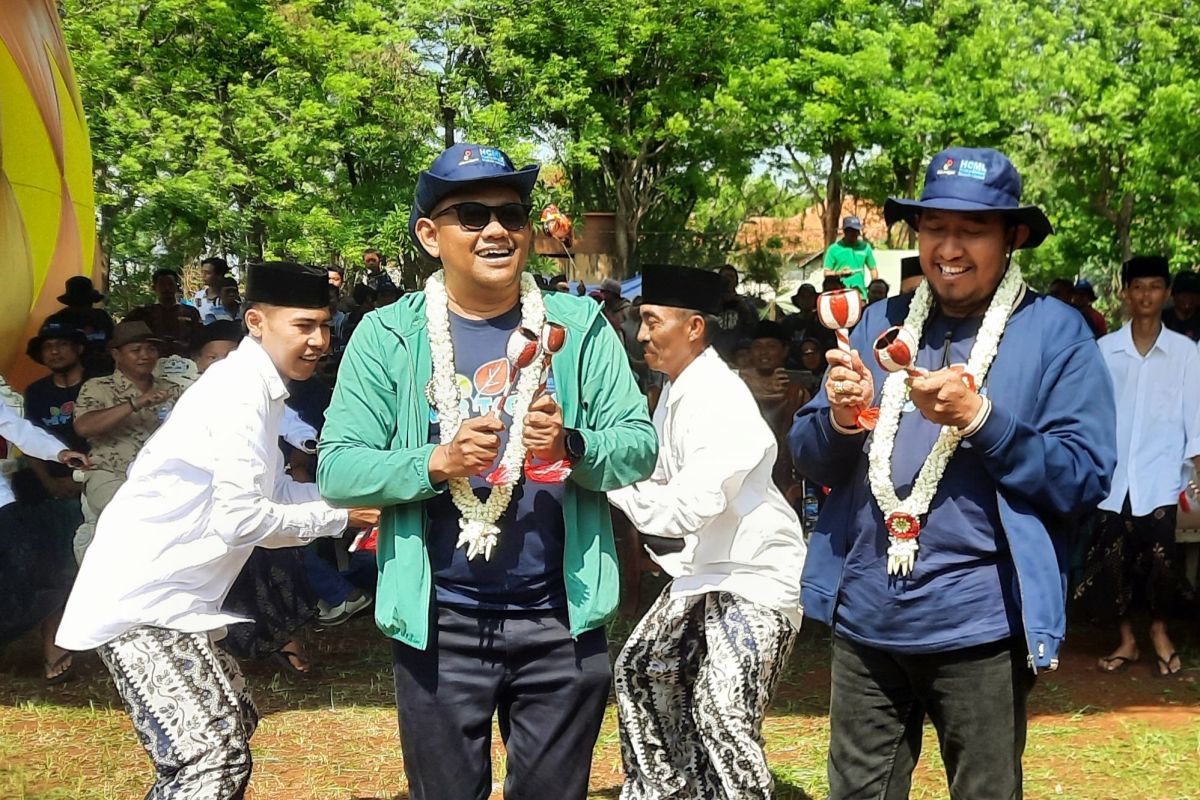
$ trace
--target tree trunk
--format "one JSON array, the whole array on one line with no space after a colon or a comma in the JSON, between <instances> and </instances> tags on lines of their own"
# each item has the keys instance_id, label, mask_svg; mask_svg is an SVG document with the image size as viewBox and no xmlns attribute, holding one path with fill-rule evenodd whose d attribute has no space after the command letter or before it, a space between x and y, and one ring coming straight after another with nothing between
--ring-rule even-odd
<instances>
[{"instance_id":1,"label":"tree trunk","mask_svg":"<svg viewBox=\"0 0 1200 800\"><path fill-rule=\"evenodd\" d=\"M444 148L450 148L455 144L456 132L456 119L457 113L455 108L443 105L441 109L442 121L444 132Z\"/></svg>"},{"instance_id":2,"label":"tree trunk","mask_svg":"<svg viewBox=\"0 0 1200 800\"><path fill-rule=\"evenodd\" d=\"M1134 199L1132 194L1125 194L1122 199L1121 207L1115 222L1122 263L1129 260L1133 254L1131 235L1134 213Z\"/></svg>"},{"instance_id":3,"label":"tree trunk","mask_svg":"<svg viewBox=\"0 0 1200 800\"><path fill-rule=\"evenodd\" d=\"M844 165L845 156L849 148L847 143L842 141L836 141L831 144L828 154L830 161L830 171L826 182L825 205L823 216L824 242L827 247L835 242L838 236L844 189L843 181Z\"/></svg>"},{"instance_id":4,"label":"tree trunk","mask_svg":"<svg viewBox=\"0 0 1200 800\"><path fill-rule=\"evenodd\" d=\"M635 210L632 206L629 187L626 185L618 187L616 209L614 215L614 232L613 277L619 280L625 278L629 273L631 262L636 249L638 224Z\"/></svg>"}]
</instances>

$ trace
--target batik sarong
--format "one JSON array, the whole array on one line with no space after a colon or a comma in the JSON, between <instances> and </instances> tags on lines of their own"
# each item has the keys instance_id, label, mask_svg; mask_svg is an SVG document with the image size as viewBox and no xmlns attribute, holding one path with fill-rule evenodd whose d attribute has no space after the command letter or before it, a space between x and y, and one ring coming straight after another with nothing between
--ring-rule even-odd
<instances>
[{"instance_id":1,"label":"batik sarong","mask_svg":"<svg viewBox=\"0 0 1200 800\"><path fill-rule=\"evenodd\" d=\"M784 613L755 604L725 591L672 599L669 585L636 627L618 657L614 671L625 779L621 800L746 800L771 797L773 783L763 748L761 727L773 692L795 640L795 632Z\"/></svg>"},{"instance_id":2,"label":"batik sarong","mask_svg":"<svg viewBox=\"0 0 1200 800\"><path fill-rule=\"evenodd\" d=\"M111 674L141 743L155 765L157 779L146 800L241 800L251 773L249 739L257 725L258 714L234 657L214 645L207 633L187 633L155 627L137 627L97 649L99 655Z\"/></svg>"}]
</instances>

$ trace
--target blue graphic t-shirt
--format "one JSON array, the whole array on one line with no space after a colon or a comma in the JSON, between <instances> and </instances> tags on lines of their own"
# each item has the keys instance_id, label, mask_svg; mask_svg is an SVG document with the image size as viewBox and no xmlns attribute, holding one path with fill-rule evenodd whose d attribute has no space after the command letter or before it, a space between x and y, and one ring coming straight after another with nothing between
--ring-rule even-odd
<instances>
[{"instance_id":1,"label":"blue graphic t-shirt","mask_svg":"<svg viewBox=\"0 0 1200 800\"><path fill-rule=\"evenodd\" d=\"M53 376L48 376L30 384L25 391L25 416L28 421L58 438L69 449L86 453L90 449L87 440L77 434L73 427L74 405L83 383L61 388L54 383ZM71 474L70 468L57 463L48 463L47 467L50 474L56 477L62 477Z\"/></svg>"},{"instance_id":2,"label":"blue graphic t-shirt","mask_svg":"<svg viewBox=\"0 0 1200 800\"><path fill-rule=\"evenodd\" d=\"M438 603L463 608L490 610L537 610L566 608L563 572L564 521L562 507L564 485L535 483L522 478L515 488L510 506L497 523L502 531L489 561L480 556L468 562L464 549L457 547L460 515L447 491L427 503L429 522L427 542ZM488 414L504 395L510 375L506 352L508 337L521 324L520 306L491 320L469 320L450 313L450 327L462 404L460 411L463 420ZM436 412L431 409L430 443L442 443ZM482 477L471 479L477 496L485 500L491 488ZM511 418L502 412L501 453L506 445ZM552 377L547 388L553 394Z\"/></svg>"}]
</instances>

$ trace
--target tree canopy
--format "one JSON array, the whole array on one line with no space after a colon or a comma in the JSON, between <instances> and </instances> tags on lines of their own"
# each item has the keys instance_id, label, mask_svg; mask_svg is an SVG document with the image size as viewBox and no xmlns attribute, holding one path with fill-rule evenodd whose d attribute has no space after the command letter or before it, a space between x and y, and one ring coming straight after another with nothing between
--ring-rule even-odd
<instances>
[{"instance_id":1,"label":"tree canopy","mask_svg":"<svg viewBox=\"0 0 1200 800\"><path fill-rule=\"evenodd\" d=\"M1189 269L1200 255L1197 180L1200 176L1200 10L1195 0L842 0L440 0L63 0L64 25L92 130L101 243L117 267L179 266L215 252L237 258L286 257L315 262L354 262L365 245L411 261L405 223L417 173L443 145L460 140L486 141L551 165L537 200L556 202L571 214L600 209L616 215L616 271L631 272L653 259L715 264L728 259L736 231L748 215L816 207L822 213L826 241L833 241L844 194L873 200L919 193L924 168L935 151L953 144L994 146L1010 154L1026 178L1026 197L1045 206L1059 232L1044 248L1021 255L1034 276L1087 276L1109 285L1121 260L1138 251L1164 252ZM906 244L910 233L896 228L891 243Z\"/></svg>"}]
</instances>

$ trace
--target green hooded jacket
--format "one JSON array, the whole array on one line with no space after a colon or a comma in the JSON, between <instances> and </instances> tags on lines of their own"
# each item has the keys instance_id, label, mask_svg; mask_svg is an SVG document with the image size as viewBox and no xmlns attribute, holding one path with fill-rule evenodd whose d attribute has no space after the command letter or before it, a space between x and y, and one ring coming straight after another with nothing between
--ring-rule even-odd
<instances>
[{"instance_id":1,"label":"green hooded jacket","mask_svg":"<svg viewBox=\"0 0 1200 800\"><path fill-rule=\"evenodd\" d=\"M425 544L427 521L423 502L448 489L430 482L428 464L434 445L429 443L430 407L424 391L432 372L423 293L414 293L364 317L344 354L320 442L317 484L324 499L338 507L381 507L382 513L378 543L379 578L375 605L376 623L387 635L422 650L426 647L433 594L431 568ZM566 344L553 361L557 398L567 427L580 430L585 441L585 456L568 479L563 505L565 526L564 577L572 636L603 625L616 608L619 597L619 575L606 491L646 479L654 468L658 443L644 396L640 395L619 340L594 300L557 293L545 293L546 318L567 327Z\"/></svg>"}]
</instances>

